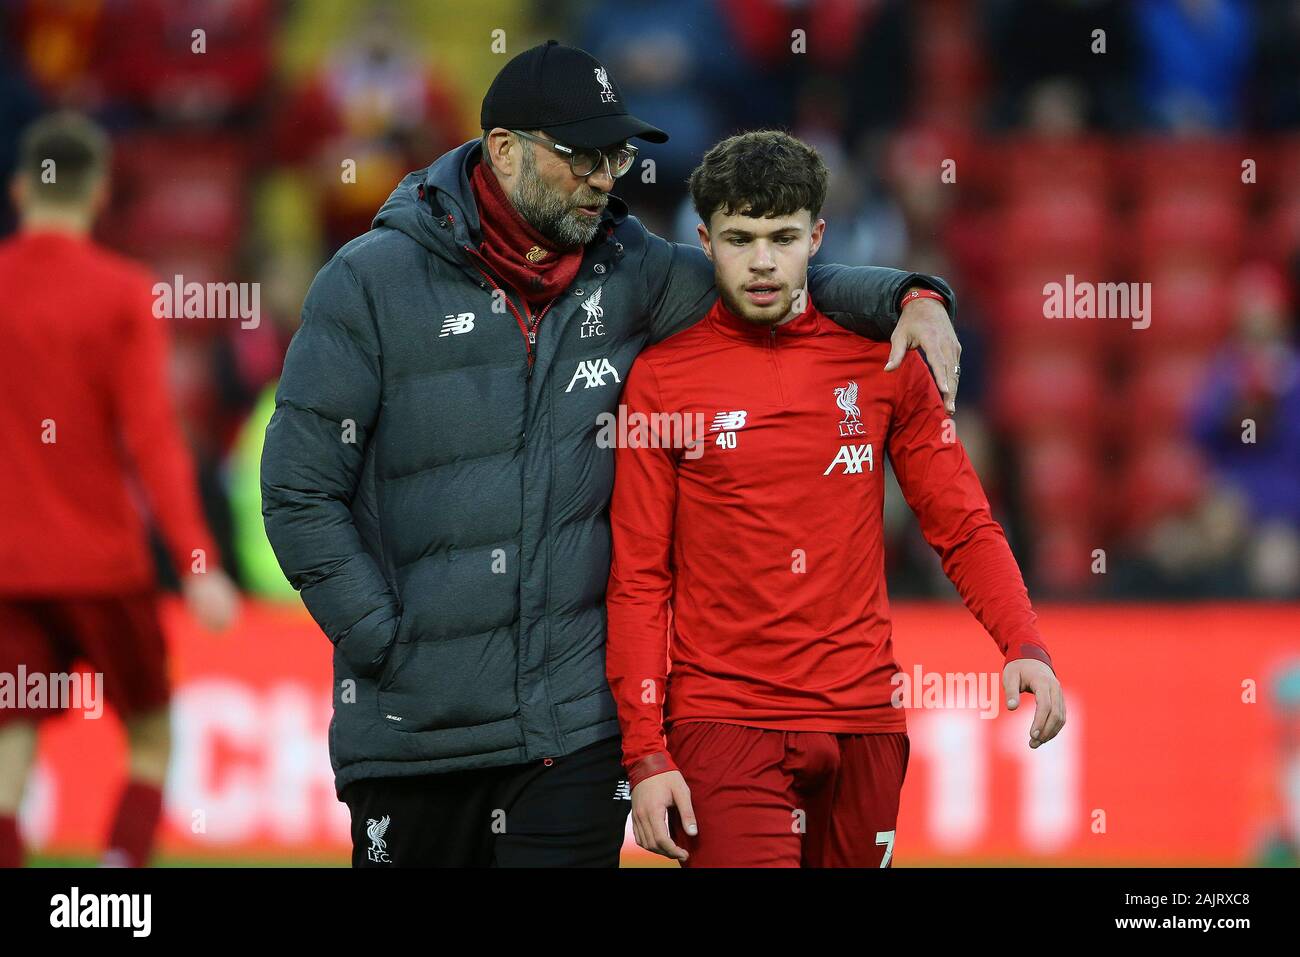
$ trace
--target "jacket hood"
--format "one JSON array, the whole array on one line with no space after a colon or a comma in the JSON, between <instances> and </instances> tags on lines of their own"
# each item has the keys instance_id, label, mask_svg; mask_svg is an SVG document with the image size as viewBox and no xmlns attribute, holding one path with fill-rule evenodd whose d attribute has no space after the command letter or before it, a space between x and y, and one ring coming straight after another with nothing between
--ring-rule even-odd
<instances>
[{"instance_id":1,"label":"jacket hood","mask_svg":"<svg viewBox=\"0 0 1300 957\"><path fill-rule=\"evenodd\" d=\"M480 161L481 143L476 138L445 154L427 168L408 173L393 191L375 216L371 226L397 229L444 258L460 259L460 253L465 245L478 246L481 241L481 229L478 209L469 178L474 165ZM600 220L601 228L593 242L600 241L628 217L628 208L624 201L612 194ZM451 232L446 229L448 213L451 217Z\"/></svg>"}]
</instances>

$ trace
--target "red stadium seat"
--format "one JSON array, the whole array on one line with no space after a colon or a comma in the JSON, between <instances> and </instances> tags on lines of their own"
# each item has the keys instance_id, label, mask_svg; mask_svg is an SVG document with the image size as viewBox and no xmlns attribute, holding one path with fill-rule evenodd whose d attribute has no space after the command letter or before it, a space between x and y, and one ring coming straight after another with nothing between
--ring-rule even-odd
<instances>
[{"instance_id":1,"label":"red stadium seat","mask_svg":"<svg viewBox=\"0 0 1300 957\"><path fill-rule=\"evenodd\" d=\"M1120 533L1126 537L1137 534L1162 518L1187 512L1203 498L1206 488L1208 470L1198 450L1187 440L1172 436L1153 436L1149 440L1134 446L1132 454L1122 472L1118 487L1121 493L1115 504Z\"/></svg>"},{"instance_id":2,"label":"red stadium seat","mask_svg":"<svg viewBox=\"0 0 1300 957\"><path fill-rule=\"evenodd\" d=\"M1085 268L1107 263L1117 224L1107 207L1086 191L1063 189L1053 194L1020 201L1005 208L1002 212L998 240L1001 245L1005 269L1020 271L1032 269L1081 273Z\"/></svg>"},{"instance_id":3,"label":"red stadium seat","mask_svg":"<svg viewBox=\"0 0 1300 957\"><path fill-rule=\"evenodd\" d=\"M1091 516L1099 490L1097 457L1092 445L1072 423L1062 422L1062 427L1045 434L1026 444L1022 452L1022 491L1025 506L1031 514L1044 519L1066 511L1080 518Z\"/></svg>"},{"instance_id":4,"label":"red stadium seat","mask_svg":"<svg viewBox=\"0 0 1300 957\"><path fill-rule=\"evenodd\" d=\"M1257 161L1256 177L1258 186L1272 202L1286 202L1300 199L1300 179L1295 175L1300 169L1300 134L1291 134L1263 147L1252 143L1242 155Z\"/></svg>"},{"instance_id":5,"label":"red stadium seat","mask_svg":"<svg viewBox=\"0 0 1300 957\"><path fill-rule=\"evenodd\" d=\"M177 242L187 242L220 248L233 255L243 226L241 210L246 207L245 182L249 164L247 148L232 136L144 134L123 139L115 148L116 160L115 181L122 184L115 198L115 214L107 224L114 239L139 256L147 258L170 249Z\"/></svg>"},{"instance_id":6,"label":"red stadium seat","mask_svg":"<svg viewBox=\"0 0 1300 957\"><path fill-rule=\"evenodd\" d=\"M1099 424L1101 386L1099 366L1086 354L1058 349L1041 351L1026 348L1006 355L995 364L992 388L993 414L1001 426L1021 436L1039 436L1067 431L1079 436L1095 434Z\"/></svg>"},{"instance_id":7,"label":"red stadium seat","mask_svg":"<svg viewBox=\"0 0 1300 957\"><path fill-rule=\"evenodd\" d=\"M1094 523L1081 520L1067 511L1043 521L1032 533L1033 562L1033 578L1036 583L1054 592L1081 594L1095 590L1103 579L1092 572L1093 551L1103 545Z\"/></svg>"},{"instance_id":8,"label":"red stadium seat","mask_svg":"<svg viewBox=\"0 0 1300 957\"><path fill-rule=\"evenodd\" d=\"M907 128L891 137L883 158L882 172L887 181L895 185L915 176L939 176L944 170L944 162L952 159L957 183L965 186L971 179L973 148L970 135L963 131L935 125L918 125Z\"/></svg>"},{"instance_id":9,"label":"red stadium seat","mask_svg":"<svg viewBox=\"0 0 1300 957\"><path fill-rule=\"evenodd\" d=\"M1112 171L1109 144L1096 138L1052 139L1040 137L1014 137L998 142L989 152L989 167L999 172L998 192L1009 202L1024 201L1039 201L1042 197L1062 193L1082 193L1103 204L1109 201Z\"/></svg>"},{"instance_id":10,"label":"red stadium seat","mask_svg":"<svg viewBox=\"0 0 1300 957\"><path fill-rule=\"evenodd\" d=\"M1186 434L1187 416L1203 385L1208 355L1197 351L1163 352L1156 351L1139 356L1128 372L1113 404L1113 434L1122 438L1131 448L1150 442L1153 436L1170 437Z\"/></svg>"},{"instance_id":11,"label":"red stadium seat","mask_svg":"<svg viewBox=\"0 0 1300 957\"><path fill-rule=\"evenodd\" d=\"M1169 266L1151 276L1150 327L1139 330L1127 326L1120 346L1143 352L1155 349L1166 349L1171 343L1184 350L1207 350L1220 341L1229 329L1231 317L1231 293L1228 275L1220 271L1198 268L1195 264Z\"/></svg>"},{"instance_id":12,"label":"red stadium seat","mask_svg":"<svg viewBox=\"0 0 1300 957\"><path fill-rule=\"evenodd\" d=\"M1172 260L1186 261L1192 260L1224 266L1234 264L1242 256L1246 222L1242 203L1236 198L1222 192L1210 193L1164 194L1138 208L1134 224L1139 246L1138 253L1144 269L1152 269Z\"/></svg>"},{"instance_id":13,"label":"red stadium seat","mask_svg":"<svg viewBox=\"0 0 1300 957\"><path fill-rule=\"evenodd\" d=\"M1253 257L1280 262L1285 262L1300 252L1300 191L1283 199L1267 214L1258 231L1252 234L1249 252Z\"/></svg>"},{"instance_id":14,"label":"red stadium seat","mask_svg":"<svg viewBox=\"0 0 1300 957\"><path fill-rule=\"evenodd\" d=\"M1227 139L1155 137L1121 150L1117 157L1117 167L1125 173L1124 180L1134 185L1136 191L1135 200L1166 195L1183 196L1195 193L1226 193L1234 199L1246 199L1245 190L1251 188L1241 182L1242 161L1250 155L1243 144Z\"/></svg>"},{"instance_id":15,"label":"red stadium seat","mask_svg":"<svg viewBox=\"0 0 1300 957\"><path fill-rule=\"evenodd\" d=\"M1066 351L1083 356L1095 356L1100 352L1105 341L1106 322L1102 320L1046 316L1047 296L1043 291L1047 283L1059 283L1065 293L1064 274L1034 273L1019 276L1009 281L997 295L995 305L990 314L990 328L995 334L998 349L1009 351L1027 348ZM1100 275L1100 268L1085 266L1078 278Z\"/></svg>"}]
</instances>

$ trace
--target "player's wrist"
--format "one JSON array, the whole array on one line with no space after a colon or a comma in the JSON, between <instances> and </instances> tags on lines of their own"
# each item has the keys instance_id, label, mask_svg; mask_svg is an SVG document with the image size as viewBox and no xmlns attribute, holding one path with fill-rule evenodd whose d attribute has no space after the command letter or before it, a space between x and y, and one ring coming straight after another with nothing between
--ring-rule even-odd
<instances>
[{"instance_id":1,"label":"player's wrist","mask_svg":"<svg viewBox=\"0 0 1300 957\"><path fill-rule=\"evenodd\" d=\"M917 286L910 286L900 295L897 306L899 313L909 304L923 300L936 300L947 310L947 300L941 293L928 288Z\"/></svg>"},{"instance_id":2,"label":"player's wrist","mask_svg":"<svg viewBox=\"0 0 1300 957\"><path fill-rule=\"evenodd\" d=\"M1055 675L1055 670L1049 653L1045 647L1039 643L1027 641L1013 642L1006 655L1005 664L1017 660L1027 659L1040 661L1049 667Z\"/></svg>"},{"instance_id":3,"label":"player's wrist","mask_svg":"<svg viewBox=\"0 0 1300 957\"><path fill-rule=\"evenodd\" d=\"M643 781L651 777L678 769L667 751L659 751L637 760L627 767L629 786L633 789Z\"/></svg>"}]
</instances>

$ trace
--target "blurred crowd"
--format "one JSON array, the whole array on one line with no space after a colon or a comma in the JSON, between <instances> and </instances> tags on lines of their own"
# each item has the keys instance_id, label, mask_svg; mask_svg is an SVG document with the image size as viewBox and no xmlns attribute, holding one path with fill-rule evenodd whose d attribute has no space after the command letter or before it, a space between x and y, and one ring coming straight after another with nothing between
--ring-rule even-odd
<instances>
[{"instance_id":1,"label":"blurred crowd","mask_svg":"<svg viewBox=\"0 0 1300 957\"><path fill-rule=\"evenodd\" d=\"M172 319L174 389L199 468L208 517L240 585L259 596L293 598L262 535L256 466L278 372L308 284L332 251L362 231L400 177L477 134L481 93L506 58L549 36L587 48L608 66L637 114L670 131L669 144L641 147L655 167L621 179L616 191L661 236L696 242L684 180L710 144L742 128L782 127L818 146L833 173L820 261L897 266L944 275L958 291L964 371L957 423L1036 595L1085 598L1300 597L1300 424L1283 413L1300 395L1295 329L1300 248L1300 5L1284 0L983 0L555 0L8 0L0 14L0 167L7 180L19 131L42 111L69 106L94 116L114 137L114 200L97 236L170 280L260 283L261 323ZM1152 284L1150 322L1045 316L1043 284L1079 280ZM887 507L890 589L897 597L953 594L896 494Z\"/></svg>"}]
</instances>

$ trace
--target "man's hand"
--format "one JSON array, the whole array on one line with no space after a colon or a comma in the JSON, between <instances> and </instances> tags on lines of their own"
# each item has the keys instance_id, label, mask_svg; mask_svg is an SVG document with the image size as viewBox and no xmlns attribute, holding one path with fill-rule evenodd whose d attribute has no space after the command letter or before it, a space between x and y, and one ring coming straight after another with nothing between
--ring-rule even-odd
<instances>
[{"instance_id":1,"label":"man's hand","mask_svg":"<svg viewBox=\"0 0 1300 957\"><path fill-rule=\"evenodd\" d=\"M949 415L955 413L955 400L958 388L961 348L946 309L938 300L922 298L907 303L903 309L891 339L891 353L885 368L886 373L895 370L900 366L908 349L923 348Z\"/></svg>"},{"instance_id":2,"label":"man's hand","mask_svg":"<svg viewBox=\"0 0 1300 957\"><path fill-rule=\"evenodd\" d=\"M1034 749L1055 737L1065 724L1066 712L1063 694L1060 684L1051 668L1043 662L1036 659L1028 658L1009 661L1003 671L1003 683L1008 710L1015 711L1019 706L1019 694L1025 691L1035 696L1035 715L1030 734L1030 748Z\"/></svg>"},{"instance_id":3,"label":"man's hand","mask_svg":"<svg viewBox=\"0 0 1300 957\"><path fill-rule=\"evenodd\" d=\"M191 573L182 579L182 592L189 612L207 630L217 632L226 630L234 623L239 607L239 593L231 580L221 569L214 569L199 573Z\"/></svg>"},{"instance_id":4,"label":"man's hand","mask_svg":"<svg viewBox=\"0 0 1300 957\"><path fill-rule=\"evenodd\" d=\"M674 770L657 774L642 781L632 791L632 818L635 842L642 848L682 862L689 857L688 852L672 842L667 823L667 811L675 807L685 829L693 837L698 831L690 799L690 791L680 771Z\"/></svg>"}]
</instances>

